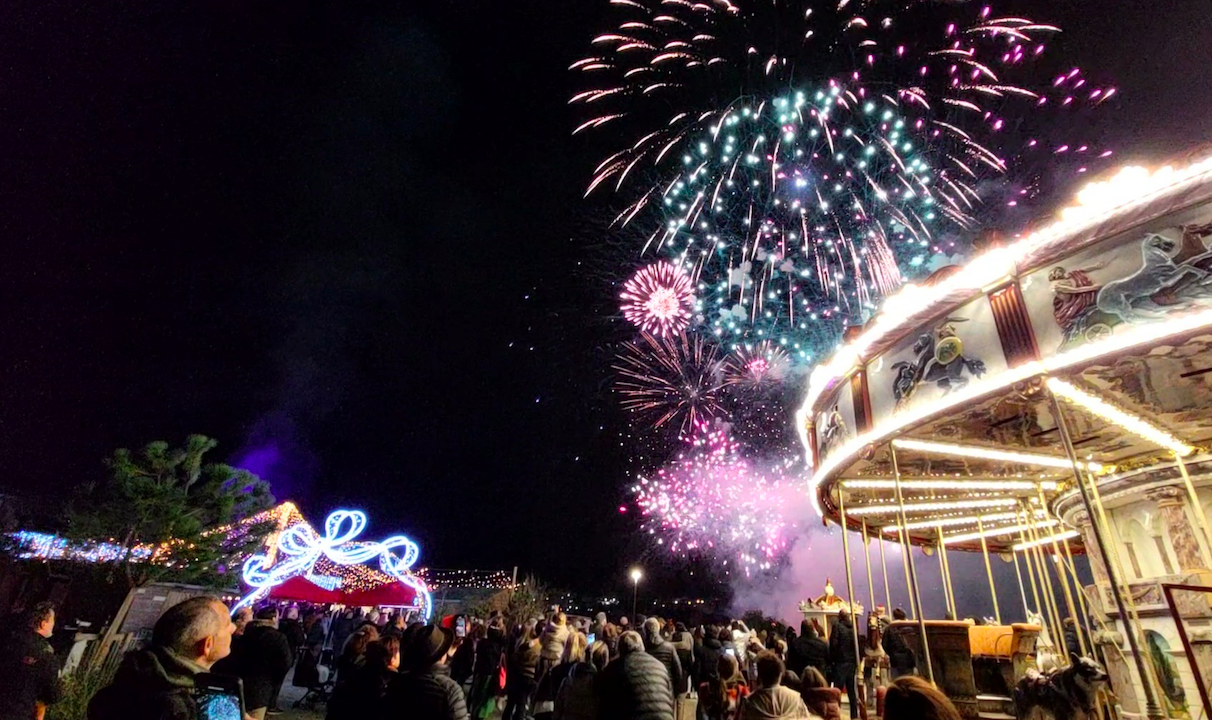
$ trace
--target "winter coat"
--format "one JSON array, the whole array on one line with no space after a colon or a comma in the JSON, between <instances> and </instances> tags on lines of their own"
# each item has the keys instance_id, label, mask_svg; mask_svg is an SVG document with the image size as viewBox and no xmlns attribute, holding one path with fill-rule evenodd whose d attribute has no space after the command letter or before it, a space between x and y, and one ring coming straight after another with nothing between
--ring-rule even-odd
<instances>
[{"instance_id":1,"label":"winter coat","mask_svg":"<svg viewBox=\"0 0 1212 720\"><path fill-rule=\"evenodd\" d=\"M126 654L111 684L97 693L88 704L87 720L198 720L198 708L192 694L195 675L205 671L202 667L163 648L154 647L146 650L133 651Z\"/></svg>"},{"instance_id":2,"label":"winter coat","mask_svg":"<svg viewBox=\"0 0 1212 720\"><path fill-rule=\"evenodd\" d=\"M848 667L852 671L854 666L857 666L858 660L856 653L854 629L851 620L847 615L839 618L831 630L829 642L829 656L835 672L839 672L843 669Z\"/></svg>"},{"instance_id":3,"label":"winter coat","mask_svg":"<svg viewBox=\"0 0 1212 720\"><path fill-rule=\"evenodd\" d=\"M916 665L916 655L904 638L904 627L888 627L884 632L881 642L883 648L889 659L890 666L896 675L912 672Z\"/></svg>"},{"instance_id":4,"label":"winter coat","mask_svg":"<svg viewBox=\"0 0 1212 720\"><path fill-rule=\"evenodd\" d=\"M636 651L611 662L597 675L596 694L599 702L598 717L602 720L674 720L675 708L673 688L665 665L648 653Z\"/></svg>"},{"instance_id":5,"label":"winter coat","mask_svg":"<svg viewBox=\"0 0 1212 720\"><path fill-rule=\"evenodd\" d=\"M446 665L436 665L427 669L400 673L388 684L381 720L470 720L463 689L449 676Z\"/></svg>"},{"instance_id":6,"label":"winter coat","mask_svg":"<svg viewBox=\"0 0 1212 720\"><path fill-rule=\"evenodd\" d=\"M684 692L686 688L682 664L677 649L674 644L664 639L659 633L644 641L647 653L661 662L666 669L675 693Z\"/></svg>"},{"instance_id":7,"label":"winter coat","mask_svg":"<svg viewBox=\"0 0 1212 720\"><path fill-rule=\"evenodd\" d=\"M570 633L568 625L557 625L553 623L548 625L541 635L540 640L540 658L552 664L559 662L562 656L565 644Z\"/></svg>"},{"instance_id":8,"label":"winter coat","mask_svg":"<svg viewBox=\"0 0 1212 720\"><path fill-rule=\"evenodd\" d=\"M555 706L553 720L597 720L598 703L595 693L596 667L587 661L571 665L566 676L557 689L555 697Z\"/></svg>"},{"instance_id":9,"label":"winter coat","mask_svg":"<svg viewBox=\"0 0 1212 720\"><path fill-rule=\"evenodd\" d=\"M534 642L528 642L513 649L508 658L507 669L507 685L512 688L522 688L526 687L533 688L535 681L535 673L539 658L539 651Z\"/></svg>"},{"instance_id":10,"label":"winter coat","mask_svg":"<svg viewBox=\"0 0 1212 720\"><path fill-rule=\"evenodd\" d=\"M0 720L27 720L35 716L36 704L51 705L61 697L61 687L57 677L59 669L52 647L46 639L29 629L24 629L9 639L0 653Z\"/></svg>"},{"instance_id":11,"label":"winter coat","mask_svg":"<svg viewBox=\"0 0 1212 720\"><path fill-rule=\"evenodd\" d=\"M789 688L780 686L764 688L754 692L743 703L739 714L740 720L778 720L810 717L806 706L799 694Z\"/></svg>"},{"instance_id":12,"label":"winter coat","mask_svg":"<svg viewBox=\"0 0 1212 720\"><path fill-rule=\"evenodd\" d=\"M300 621L296 619L285 618L279 621L279 631L285 635L289 642L289 647L294 650L302 646L306 640L306 636Z\"/></svg>"},{"instance_id":13,"label":"winter coat","mask_svg":"<svg viewBox=\"0 0 1212 720\"><path fill-rule=\"evenodd\" d=\"M810 713L819 716L825 720L841 720L841 689L833 687L823 688L806 688L801 691L801 696Z\"/></svg>"},{"instance_id":14,"label":"winter coat","mask_svg":"<svg viewBox=\"0 0 1212 720\"><path fill-rule=\"evenodd\" d=\"M487 631L486 637L479 640L475 650L475 662L473 668L473 675L482 676L498 673L505 644L504 632L500 628L490 627Z\"/></svg>"},{"instance_id":15,"label":"winter coat","mask_svg":"<svg viewBox=\"0 0 1212 720\"><path fill-rule=\"evenodd\" d=\"M794 648L796 656L803 659L803 666L795 671L802 676L804 671L808 667L813 667L820 671L825 677L829 678L829 645L813 632L797 638ZM791 667L790 660L787 666Z\"/></svg>"},{"instance_id":16,"label":"winter coat","mask_svg":"<svg viewBox=\"0 0 1212 720\"><path fill-rule=\"evenodd\" d=\"M682 683L675 688L680 692L685 691L685 679L695 674L695 665L694 661L695 651L694 638L689 632L681 631L674 634L672 642L678 657L682 671Z\"/></svg>"},{"instance_id":17,"label":"winter coat","mask_svg":"<svg viewBox=\"0 0 1212 720\"><path fill-rule=\"evenodd\" d=\"M740 706L749 693L749 688L743 679L737 678L736 682L726 683L723 688L721 694L720 680L717 676L700 685L698 695L703 716L708 720L735 720L739 712Z\"/></svg>"},{"instance_id":18,"label":"winter coat","mask_svg":"<svg viewBox=\"0 0 1212 720\"><path fill-rule=\"evenodd\" d=\"M377 718L383 709L385 692L391 681L396 677L396 673L380 667L371 667L361 666L352 671L349 677L337 684L327 704L326 720L361 720L369 718Z\"/></svg>"},{"instance_id":19,"label":"winter coat","mask_svg":"<svg viewBox=\"0 0 1212 720\"><path fill-rule=\"evenodd\" d=\"M718 664L719 658L723 653L723 646L717 638L708 637L704 639L702 645L696 649L696 670L695 674L700 684L712 678L718 678Z\"/></svg>"},{"instance_id":20,"label":"winter coat","mask_svg":"<svg viewBox=\"0 0 1212 720\"><path fill-rule=\"evenodd\" d=\"M245 705L250 710L269 706L273 702L274 689L280 685L293 663L293 655L288 638L268 621L255 620L246 629L241 642L232 652L232 671L243 680Z\"/></svg>"},{"instance_id":21,"label":"winter coat","mask_svg":"<svg viewBox=\"0 0 1212 720\"><path fill-rule=\"evenodd\" d=\"M476 643L465 638L464 641L459 647L450 661L450 673L455 682L462 685L471 677L474 669L475 657L477 650Z\"/></svg>"}]
</instances>

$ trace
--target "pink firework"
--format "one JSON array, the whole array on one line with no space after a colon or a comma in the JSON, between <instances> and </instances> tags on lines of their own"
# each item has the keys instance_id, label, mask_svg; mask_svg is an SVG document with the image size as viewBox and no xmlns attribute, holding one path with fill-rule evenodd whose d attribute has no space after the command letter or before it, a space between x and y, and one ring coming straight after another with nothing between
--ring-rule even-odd
<instances>
[{"instance_id":1,"label":"pink firework","mask_svg":"<svg viewBox=\"0 0 1212 720\"><path fill-rule=\"evenodd\" d=\"M764 340L755 344L748 344L737 347L725 362L725 373L728 384L752 387L758 387L782 383L787 376L790 368L790 360L787 352L778 345L768 340Z\"/></svg>"},{"instance_id":2,"label":"pink firework","mask_svg":"<svg viewBox=\"0 0 1212 720\"><path fill-rule=\"evenodd\" d=\"M677 266L669 262L662 261L641 269L625 283L621 296L623 316L643 331L662 338L682 333L690 323L695 301L693 286L689 277Z\"/></svg>"}]
</instances>

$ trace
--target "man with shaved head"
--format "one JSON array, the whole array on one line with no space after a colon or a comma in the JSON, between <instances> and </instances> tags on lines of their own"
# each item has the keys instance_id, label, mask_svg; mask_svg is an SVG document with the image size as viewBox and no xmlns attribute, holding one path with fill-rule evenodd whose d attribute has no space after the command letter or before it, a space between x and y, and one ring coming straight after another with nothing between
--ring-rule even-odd
<instances>
[{"instance_id":1,"label":"man with shaved head","mask_svg":"<svg viewBox=\"0 0 1212 720\"><path fill-rule=\"evenodd\" d=\"M201 596L188 599L168 609L156 622L149 647L127 653L111 685L99 692L89 705L88 720L197 720L198 708L193 696L196 675L210 670L213 664L230 653L232 635L235 629L226 605L214 597Z\"/></svg>"}]
</instances>

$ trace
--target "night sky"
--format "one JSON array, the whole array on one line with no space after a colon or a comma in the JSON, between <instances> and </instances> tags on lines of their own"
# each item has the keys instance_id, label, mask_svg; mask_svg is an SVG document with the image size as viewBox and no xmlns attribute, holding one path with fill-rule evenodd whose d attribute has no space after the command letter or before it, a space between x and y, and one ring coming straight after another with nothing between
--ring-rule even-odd
<instances>
[{"instance_id":1,"label":"night sky","mask_svg":"<svg viewBox=\"0 0 1212 720\"><path fill-rule=\"evenodd\" d=\"M578 87L568 68L612 17L606 0L435 1L394 7L225 0L93 3L15 0L0 10L0 231L6 253L0 265L0 450L3 490L46 502L103 473L100 460L115 448L202 432L220 440L219 459L257 463L279 499L294 499L314 521L340 505L368 509L374 534L403 530L422 542L424 565L494 569L520 566L556 583L590 590L615 588L643 548L628 517L619 515L631 447L619 439L624 419L609 396L609 345L627 334L611 316L620 268L605 264L593 229L602 227L602 205L580 199L601 150L593 138L569 137L575 119L566 100ZM1097 132L1125 159L1167 156L1212 139L1212 22L1200 2L1135 0L1112 3L1023 2L1024 11L1067 28L1061 42L1074 63L1118 84L1121 98L1099 115Z\"/></svg>"}]
</instances>

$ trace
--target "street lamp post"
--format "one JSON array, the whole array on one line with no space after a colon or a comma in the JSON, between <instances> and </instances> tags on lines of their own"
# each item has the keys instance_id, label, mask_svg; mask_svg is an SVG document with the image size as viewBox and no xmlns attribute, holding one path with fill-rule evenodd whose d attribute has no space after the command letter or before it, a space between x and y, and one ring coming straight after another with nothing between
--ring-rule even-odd
<instances>
[{"instance_id":1,"label":"street lamp post","mask_svg":"<svg viewBox=\"0 0 1212 720\"><path fill-rule=\"evenodd\" d=\"M637 606L638 592L638 583L642 577L642 571L638 568L633 568L630 572L630 576L633 582L633 597L632 620L633 624L635 622Z\"/></svg>"}]
</instances>

